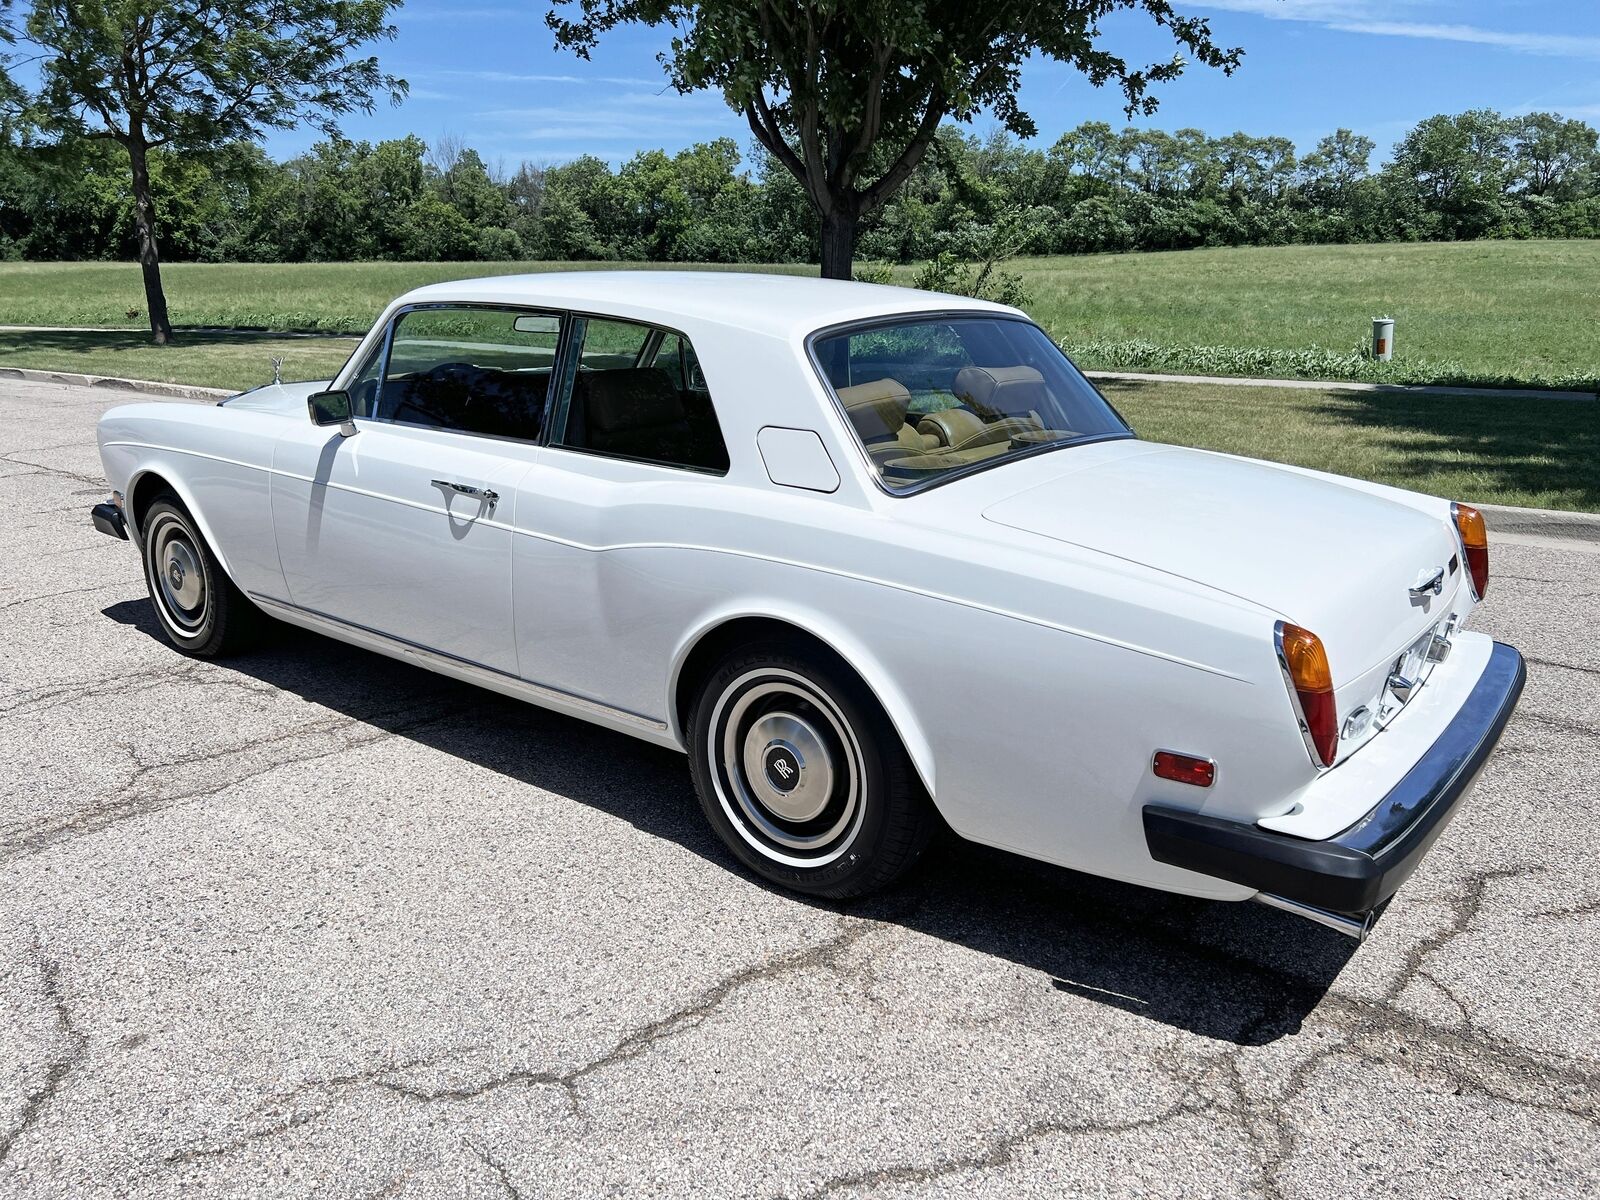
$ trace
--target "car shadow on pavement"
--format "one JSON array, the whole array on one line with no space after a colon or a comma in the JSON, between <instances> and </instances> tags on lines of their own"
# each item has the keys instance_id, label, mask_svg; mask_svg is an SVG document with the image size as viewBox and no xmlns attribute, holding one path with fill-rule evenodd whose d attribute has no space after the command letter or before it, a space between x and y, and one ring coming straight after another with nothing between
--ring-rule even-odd
<instances>
[{"instance_id":1,"label":"car shadow on pavement","mask_svg":"<svg viewBox=\"0 0 1600 1200\"><path fill-rule=\"evenodd\" d=\"M1296 1032L1355 952L1356 943L1336 933L1263 906L1199 901L1104 880L961 841L947 833L903 883L886 894L845 905L790 897L823 909L888 923L1048 974L1055 989L1220 1041L1257 1046ZM684 756L297 629L277 625L263 649L214 665L260 681L352 719L624 819L646 834L671 840L726 871L744 870L713 835L697 805ZM103 615L164 641L147 600L112 604ZM437 719L418 719L419 711L437 712Z\"/></svg>"}]
</instances>

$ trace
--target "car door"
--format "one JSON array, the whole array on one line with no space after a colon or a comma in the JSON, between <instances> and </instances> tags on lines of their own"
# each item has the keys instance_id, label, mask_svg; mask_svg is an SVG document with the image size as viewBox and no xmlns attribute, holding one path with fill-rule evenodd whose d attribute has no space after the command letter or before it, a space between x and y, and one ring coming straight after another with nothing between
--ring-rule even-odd
<instances>
[{"instance_id":1,"label":"car door","mask_svg":"<svg viewBox=\"0 0 1600 1200\"><path fill-rule=\"evenodd\" d=\"M518 485L536 460L562 319L555 315L484 306L429 305L403 310L350 384L356 432L351 436L307 423L281 440L274 457L273 522L289 603L303 610L508 674L519 673L511 596L512 516Z\"/></svg>"},{"instance_id":2,"label":"car door","mask_svg":"<svg viewBox=\"0 0 1600 1200\"><path fill-rule=\"evenodd\" d=\"M684 536L686 515L704 500L704 488L723 488L730 460L715 412L688 340L674 331L619 320L574 316L560 397L543 457L519 486L512 570L523 677L659 725L662 685L672 650L684 633L684 606L697 599L655 573L655 546Z\"/></svg>"}]
</instances>

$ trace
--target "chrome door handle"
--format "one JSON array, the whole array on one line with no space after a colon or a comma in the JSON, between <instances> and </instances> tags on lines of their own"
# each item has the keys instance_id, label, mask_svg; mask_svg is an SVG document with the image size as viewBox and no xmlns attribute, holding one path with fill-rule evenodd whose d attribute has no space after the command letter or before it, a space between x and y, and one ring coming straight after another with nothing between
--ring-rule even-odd
<instances>
[{"instance_id":1,"label":"chrome door handle","mask_svg":"<svg viewBox=\"0 0 1600 1200\"><path fill-rule=\"evenodd\" d=\"M434 486L460 494L479 498L491 504L495 503L499 498L498 493L490 489L449 481L435 479L430 482Z\"/></svg>"}]
</instances>

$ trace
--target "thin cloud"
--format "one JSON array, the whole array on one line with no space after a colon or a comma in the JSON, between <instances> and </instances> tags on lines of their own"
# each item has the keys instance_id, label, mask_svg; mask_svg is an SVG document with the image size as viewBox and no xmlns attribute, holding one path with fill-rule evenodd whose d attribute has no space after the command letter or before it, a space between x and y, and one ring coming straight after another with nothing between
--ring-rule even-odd
<instances>
[{"instance_id":1,"label":"thin cloud","mask_svg":"<svg viewBox=\"0 0 1600 1200\"><path fill-rule=\"evenodd\" d=\"M1335 31L1358 34L1483 45L1519 53L1600 61L1600 36L1489 29L1465 24L1387 19L1394 14L1395 5L1381 6L1356 0L1195 0L1195 7L1256 15L1275 20L1310 23Z\"/></svg>"},{"instance_id":2,"label":"thin cloud","mask_svg":"<svg viewBox=\"0 0 1600 1200\"><path fill-rule=\"evenodd\" d=\"M420 73L427 76L455 78L490 83L540 83L601 84L615 86L648 87L666 87L665 78L652 79L626 76L583 76L568 74L534 73L520 73L491 70L440 69Z\"/></svg>"}]
</instances>

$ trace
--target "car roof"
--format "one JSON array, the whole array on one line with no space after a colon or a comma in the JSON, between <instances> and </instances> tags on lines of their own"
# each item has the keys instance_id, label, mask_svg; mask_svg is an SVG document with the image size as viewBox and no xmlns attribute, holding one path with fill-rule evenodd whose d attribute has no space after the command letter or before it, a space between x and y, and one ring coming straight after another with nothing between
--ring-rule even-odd
<instances>
[{"instance_id":1,"label":"car roof","mask_svg":"<svg viewBox=\"0 0 1600 1200\"><path fill-rule=\"evenodd\" d=\"M848 322L907 313L962 311L1020 315L1017 309L971 298L904 288L796 275L714 271L580 270L467 279L425 286L400 297L402 303L472 302L526 305L609 314L676 328L687 322L708 323L785 338L803 337L818 329Z\"/></svg>"}]
</instances>

